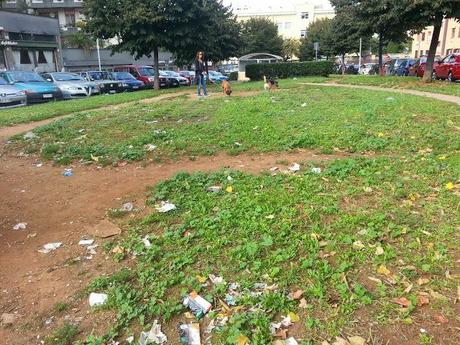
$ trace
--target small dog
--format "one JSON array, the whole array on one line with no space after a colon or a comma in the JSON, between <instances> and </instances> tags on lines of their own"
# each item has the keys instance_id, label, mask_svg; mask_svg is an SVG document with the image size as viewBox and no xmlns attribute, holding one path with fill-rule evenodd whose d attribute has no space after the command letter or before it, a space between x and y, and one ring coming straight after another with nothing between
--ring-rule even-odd
<instances>
[{"instance_id":1,"label":"small dog","mask_svg":"<svg viewBox=\"0 0 460 345\"><path fill-rule=\"evenodd\" d=\"M278 88L278 81L270 77L268 79L264 74L264 89L267 91L271 91Z\"/></svg>"},{"instance_id":2,"label":"small dog","mask_svg":"<svg viewBox=\"0 0 460 345\"><path fill-rule=\"evenodd\" d=\"M222 80L221 86L223 90L224 94L227 94L225 95L230 96L232 92L231 85L229 81L228 80L224 80L223 82Z\"/></svg>"}]
</instances>

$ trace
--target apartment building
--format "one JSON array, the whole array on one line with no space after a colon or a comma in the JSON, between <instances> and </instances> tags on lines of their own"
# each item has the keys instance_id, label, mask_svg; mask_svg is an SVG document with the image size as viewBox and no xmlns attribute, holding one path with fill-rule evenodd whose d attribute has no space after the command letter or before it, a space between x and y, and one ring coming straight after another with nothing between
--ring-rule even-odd
<instances>
[{"instance_id":1,"label":"apartment building","mask_svg":"<svg viewBox=\"0 0 460 345\"><path fill-rule=\"evenodd\" d=\"M59 25L63 31L71 31L75 30L75 24L84 18L83 14L80 12L83 4L83 0L6 0L3 4L3 9L8 10L21 12L54 18L58 19Z\"/></svg>"},{"instance_id":2,"label":"apartment building","mask_svg":"<svg viewBox=\"0 0 460 345\"><path fill-rule=\"evenodd\" d=\"M245 0L227 0L227 2L232 8L234 13L239 21L243 22L251 18L258 17L270 18L278 27L278 33L285 38L304 38L307 34L307 28L310 23L318 19L325 18L331 18L335 15L334 10L328 1L318 0L287 0L283 1L275 0L268 0L261 4L257 2Z\"/></svg>"},{"instance_id":3,"label":"apartment building","mask_svg":"<svg viewBox=\"0 0 460 345\"><path fill-rule=\"evenodd\" d=\"M445 19L442 25L436 53L436 55L443 57L451 53L460 53L460 23L453 19ZM413 36L412 51L412 56L415 58L428 54L430 44L432 38L433 26L428 27L419 34Z\"/></svg>"}]
</instances>

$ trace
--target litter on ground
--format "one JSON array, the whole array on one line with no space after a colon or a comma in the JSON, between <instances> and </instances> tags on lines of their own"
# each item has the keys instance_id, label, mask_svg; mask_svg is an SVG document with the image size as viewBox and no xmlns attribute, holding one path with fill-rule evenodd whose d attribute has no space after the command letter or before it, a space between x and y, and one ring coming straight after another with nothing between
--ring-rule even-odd
<instances>
[{"instance_id":1,"label":"litter on ground","mask_svg":"<svg viewBox=\"0 0 460 345\"><path fill-rule=\"evenodd\" d=\"M25 230L27 226L27 223L22 222L20 223L19 223L13 226L13 230Z\"/></svg>"},{"instance_id":2,"label":"litter on ground","mask_svg":"<svg viewBox=\"0 0 460 345\"><path fill-rule=\"evenodd\" d=\"M320 174L322 172L321 168L317 167L315 167L311 169L311 172L316 174Z\"/></svg>"},{"instance_id":3,"label":"litter on ground","mask_svg":"<svg viewBox=\"0 0 460 345\"><path fill-rule=\"evenodd\" d=\"M122 204L121 212L122 211L127 212L131 212L134 208L134 207L133 203L129 202Z\"/></svg>"},{"instance_id":4,"label":"litter on ground","mask_svg":"<svg viewBox=\"0 0 460 345\"><path fill-rule=\"evenodd\" d=\"M70 177L73 176L73 170L71 168L66 168L68 169L64 169L63 173L61 174L66 177Z\"/></svg>"},{"instance_id":5,"label":"litter on ground","mask_svg":"<svg viewBox=\"0 0 460 345\"><path fill-rule=\"evenodd\" d=\"M189 308L198 320L199 319L203 317L203 316L211 310L212 306L209 302L199 295L194 291L188 295L184 298L183 303L183 305Z\"/></svg>"},{"instance_id":6,"label":"litter on ground","mask_svg":"<svg viewBox=\"0 0 460 345\"><path fill-rule=\"evenodd\" d=\"M188 345L201 345L200 330L200 324L198 323L191 323L187 324L179 324L180 340L181 344Z\"/></svg>"},{"instance_id":7,"label":"litter on ground","mask_svg":"<svg viewBox=\"0 0 460 345\"><path fill-rule=\"evenodd\" d=\"M37 250L41 253L42 253L46 254L59 248L63 244L60 242L56 242L54 243L48 243L44 245L43 245L42 249Z\"/></svg>"},{"instance_id":8,"label":"litter on ground","mask_svg":"<svg viewBox=\"0 0 460 345\"><path fill-rule=\"evenodd\" d=\"M158 320L155 320L153 323L151 328L149 332L141 332L139 341L140 345L154 344L158 344L162 345L163 343L167 342L167 337L161 330L161 326L162 325L158 324Z\"/></svg>"},{"instance_id":9,"label":"litter on ground","mask_svg":"<svg viewBox=\"0 0 460 345\"><path fill-rule=\"evenodd\" d=\"M89 305L92 307L103 305L105 304L108 298L108 295L104 293L97 293L91 292L89 298Z\"/></svg>"},{"instance_id":10,"label":"litter on ground","mask_svg":"<svg viewBox=\"0 0 460 345\"><path fill-rule=\"evenodd\" d=\"M176 206L168 201L161 201L160 204L155 207L157 211L161 213L165 213L176 209Z\"/></svg>"},{"instance_id":11,"label":"litter on ground","mask_svg":"<svg viewBox=\"0 0 460 345\"><path fill-rule=\"evenodd\" d=\"M292 165L288 167L288 170L291 172L296 172L300 170L300 165L297 163L293 163Z\"/></svg>"},{"instance_id":12,"label":"litter on ground","mask_svg":"<svg viewBox=\"0 0 460 345\"><path fill-rule=\"evenodd\" d=\"M78 244L82 246L89 246L93 245L94 241L95 241L94 239L90 239L86 240L87 239L83 239L79 241Z\"/></svg>"}]
</instances>

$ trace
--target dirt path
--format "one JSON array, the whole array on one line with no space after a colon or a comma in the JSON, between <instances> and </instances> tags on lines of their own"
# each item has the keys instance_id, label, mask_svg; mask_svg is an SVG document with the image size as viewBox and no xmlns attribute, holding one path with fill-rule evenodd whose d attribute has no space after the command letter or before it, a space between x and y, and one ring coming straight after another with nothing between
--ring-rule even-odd
<instances>
[{"instance_id":1,"label":"dirt path","mask_svg":"<svg viewBox=\"0 0 460 345\"><path fill-rule=\"evenodd\" d=\"M339 87L356 89L360 89L389 92L407 94L426 97L448 102L453 103L460 105L460 97L451 95L440 94L423 91L414 90L408 89L400 89L386 88L374 86L355 85L349 84L327 83L301 83L302 85L317 86Z\"/></svg>"}]
</instances>

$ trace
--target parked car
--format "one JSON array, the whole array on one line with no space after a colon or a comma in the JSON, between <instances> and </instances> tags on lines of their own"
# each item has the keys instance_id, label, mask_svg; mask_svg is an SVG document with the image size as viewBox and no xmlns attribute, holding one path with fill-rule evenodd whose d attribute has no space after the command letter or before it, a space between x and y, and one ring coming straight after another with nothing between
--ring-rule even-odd
<instances>
[{"instance_id":1,"label":"parked car","mask_svg":"<svg viewBox=\"0 0 460 345\"><path fill-rule=\"evenodd\" d=\"M154 77L155 75L154 68L150 66L128 65L124 65L122 66L116 66L114 69L115 72L127 72L133 75L136 79L141 81L144 83L146 88L154 88ZM165 77L160 76L160 88L164 88L168 86Z\"/></svg>"},{"instance_id":2,"label":"parked car","mask_svg":"<svg viewBox=\"0 0 460 345\"><path fill-rule=\"evenodd\" d=\"M62 99L62 93L57 86L44 80L40 75L34 72L26 71L7 71L3 72L0 72L0 76L8 82L6 83L13 85L17 88L24 91L27 99L27 103L33 103L44 102L52 100Z\"/></svg>"},{"instance_id":3,"label":"parked car","mask_svg":"<svg viewBox=\"0 0 460 345\"><path fill-rule=\"evenodd\" d=\"M185 71L180 71L179 74L183 77L187 78L188 79L190 84L193 84L195 80L195 72L193 71L189 71L183 70Z\"/></svg>"},{"instance_id":4,"label":"parked car","mask_svg":"<svg viewBox=\"0 0 460 345\"><path fill-rule=\"evenodd\" d=\"M224 76L222 73L215 71L210 71L208 72L209 80L214 83L218 83L218 84L225 80L228 80L228 77Z\"/></svg>"},{"instance_id":5,"label":"parked car","mask_svg":"<svg viewBox=\"0 0 460 345\"><path fill-rule=\"evenodd\" d=\"M76 73L62 72L53 72L51 73L43 73L42 76L46 81L54 83L61 91L64 99L76 98L81 97L87 97L93 95L99 94L100 92L98 85L96 83L87 81L77 74Z\"/></svg>"},{"instance_id":6,"label":"parked car","mask_svg":"<svg viewBox=\"0 0 460 345\"><path fill-rule=\"evenodd\" d=\"M370 75L375 74L375 70L374 66L377 65L378 67L378 64L374 63L366 63L361 65L360 74L363 75ZM378 68L377 69L378 71Z\"/></svg>"},{"instance_id":7,"label":"parked car","mask_svg":"<svg viewBox=\"0 0 460 345\"><path fill-rule=\"evenodd\" d=\"M127 72L112 72L111 75L114 81L115 80L120 81L122 82L122 86L124 91L135 91L140 90L145 88L145 84L141 81L136 79L133 75Z\"/></svg>"},{"instance_id":8,"label":"parked car","mask_svg":"<svg viewBox=\"0 0 460 345\"><path fill-rule=\"evenodd\" d=\"M26 96L25 91L22 90L13 85L9 85L6 80L0 77L0 108L6 108L26 105Z\"/></svg>"},{"instance_id":9,"label":"parked car","mask_svg":"<svg viewBox=\"0 0 460 345\"><path fill-rule=\"evenodd\" d=\"M395 75L400 76L408 76L410 68L415 64L415 60L413 59L405 59L399 63L395 70Z\"/></svg>"},{"instance_id":10,"label":"parked car","mask_svg":"<svg viewBox=\"0 0 460 345\"><path fill-rule=\"evenodd\" d=\"M180 74L174 71L168 70L162 71L165 73L170 77L176 78L176 79L179 83L180 86L190 86L191 84L189 80L189 79L186 78L181 76Z\"/></svg>"},{"instance_id":11,"label":"parked car","mask_svg":"<svg viewBox=\"0 0 460 345\"><path fill-rule=\"evenodd\" d=\"M434 69L434 75L435 79L444 79L453 82L460 79L460 53L456 53L448 55L438 63Z\"/></svg>"},{"instance_id":12,"label":"parked car","mask_svg":"<svg viewBox=\"0 0 460 345\"><path fill-rule=\"evenodd\" d=\"M164 71L160 71L160 77L162 77L166 79L166 87L170 88L173 87L178 87L180 86L179 82L176 78L171 76L167 73Z\"/></svg>"},{"instance_id":13,"label":"parked car","mask_svg":"<svg viewBox=\"0 0 460 345\"><path fill-rule=\"evenodd\" d=\"M84 78L84 79L88 81L95 82L98 86L101 93L114 93L123 91L123 87L121 82L113 80L108 72L104 71L88 71L84 72L80 72L80 76Z\"/></svg>"},{"instance_id":14,"label":"parked car","mask_svg":"<svg viewBox=\"0 0 460 345\"><path fill-rule=\"evenodd\" d=\"M416 63L416 76L421 77L423 77L425 70L427 58L427 56L422 56L421 58L420 56L418 63ZM436 56L434 60L433 68L433 72L434 71L440 60L440 56Z\"/></svg>"}]
</instances>

